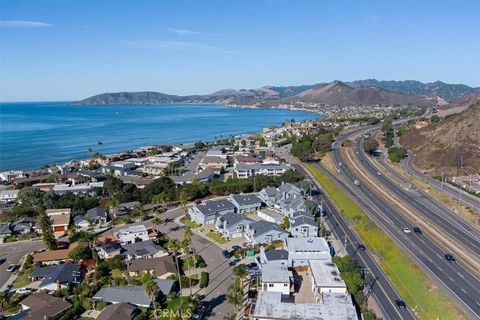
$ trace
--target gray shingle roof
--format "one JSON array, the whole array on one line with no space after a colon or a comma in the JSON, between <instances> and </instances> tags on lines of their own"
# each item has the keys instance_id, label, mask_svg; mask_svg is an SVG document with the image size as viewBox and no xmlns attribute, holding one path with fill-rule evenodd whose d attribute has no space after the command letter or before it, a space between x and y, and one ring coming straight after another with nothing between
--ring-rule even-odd
<instances>
[{"instance_id":1,"label":"gray shingle roof","mask_svg":"<svg viewBox=\"0 0 480 320\"><path fill-rule=\"evenodd\" d=\"M297 219L296 217L294 221L291 225L291 227L293 227L301 225L306 224L316 227L318 226L317 222L314 219L307 216L299 216Z\"/></svg>"},{"instance_id":2,"label":"gray shingle roof","mask_svg":"<svg viewBox=\"0 0 480 320\"><path fill-rule=\"evenodd\" d=\"M236 208L234 204L230 201L226 199L221 199L219 200L215 200L205 201L204 203L197 205L197 207L205 216L215 214L220 211L228 210L232 210Z\"/></svg>"},{"instance_id":3,"label":"gray shingle roof","mask_svg":"<svg viewBox=\"0 0 480 320\"><path fill-rule=\"evenodd\" d=\"M267 250L269 251L265 251L265 256L266 256L268 261L283 260L287 260L288 258L288 251L284 250Z\"/></svg>"},{"instance_id":4,"label":"gray shingle roof","mask_svg":"<svg viewBox=\"0 0 480 320\"><path fill-rule=\"evenodd\" d=\"M262 221L257 221L251 224L249 227L255 231L255 236L258 236L266 233L270 231L274 231L286 233L287 232L276 224L268 221L266 221L260 220Z\"/></svg>"},{"instance_id":5,"label":"gray shingle roof","mask_svg":"<svg viewBox=\"0 0 480 320\"><path fill-rule=\"evenodd\" d=\"M103 218L107 218L106 210L100 207L94 207L96 208L89 209L86 214L87 219Z\"/></svg>"},{"instance_id":6,"label":"gray shingle roof","mask_svg":"<svg viewBox=\"0 0 480 320\"><path fill-rule=\"evenodd\" d=\"M151 301L145 293L143 286L126 286L124 287L117 286L113 287L108 287L100 289L93 297L93 299L105 301L110 303L114 303L127 302L137 306L144 306L146 307L150 305Z\"/></svg>"},{"instance_id":7,"label":"gray shingle roof","mask_svg":"<svg viewBox=\"0 0 480 320\"><path fill-rule=\"evenodd\" d=\"M41 288L58 282L61 284L69 284L76 281L79 281L81 276L80 272L80 268L81 268L79 264L70 264L66 263L57 266L41 283L38 288Z\"/></svg>"},{"instance_id":8,"label":"gray shingle roof","mask_svg":"<svg viewBox=\"0 0 480 320\"><path fill-rule=\"evenodd\" d=\"M222 220L227 222L227 226L230 227L232 227L239 223L243 221L245 221L254 222L251 219L241 214L235 213L227 213L221 216L221 218Z\"/></svg>"},{"instance_id":9,"label":"gray shingle roof","mask_svg":"<svg viewBox=\"0 0 480 320\"><path fill-rule=\"evenodd\" d=\"M256 195L252 194L242 194L238 195L232 195L232 199L237 202L240 206L252 205L257 204L261 204L262 202L260 198Z\"/></svg>"},{"instance_id":10,"label":"gray shingle roof","mask_svg":"<svg viewBox=\"0 0 480 320\"><path fill-rule=\"evenodd\" d=\"M96 320L128 320L132 319L136 309L137 309L133 304L127 303L121 302L123 303L111 304L105 307L101 313L97 316Z\"/></svg>"}]
</instances>

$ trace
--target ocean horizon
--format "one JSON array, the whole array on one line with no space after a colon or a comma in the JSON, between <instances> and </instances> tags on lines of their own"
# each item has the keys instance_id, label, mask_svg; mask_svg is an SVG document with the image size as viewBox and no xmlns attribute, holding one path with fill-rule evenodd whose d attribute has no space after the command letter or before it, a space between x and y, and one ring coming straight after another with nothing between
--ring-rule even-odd
<instances>
[{"instance_id":1,"label":"ocean horizon","mask_svg":"<svg viewBox=\"0 0 480 320\"><path fill-rule=\"evenodd\" d=\"M280 109L229 107L213 104L180 104L146 105L73 105L68 102L10 102L0 104L0 171L13 170L34 170L51 163L62 163L74 159L84 159L90 157L89 148L95 153L109 154L145 146L174 143L193 143L200 140L205 141L251 133L258 132L264 127L279 125L289 119L300 121L319 118L321 114L305 111Z\"/></svg>"}]
</instances>

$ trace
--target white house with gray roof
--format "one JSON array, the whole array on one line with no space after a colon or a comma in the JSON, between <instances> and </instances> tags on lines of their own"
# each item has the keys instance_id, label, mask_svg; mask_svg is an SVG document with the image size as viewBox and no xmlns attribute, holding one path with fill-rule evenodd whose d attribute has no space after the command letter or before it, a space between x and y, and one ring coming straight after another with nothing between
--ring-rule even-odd
<instances>
[{"instance_id":1,"label":"white house with gray roof","mask_svg":"<svg viewBox=\"0 0 480 320\"><path fill-rule=\"evenodd\" d=\"M288 253L288 261L289 267L304 266L308 266L310 260L319 260L329 262L331 261L330 249L326 240L322 237L315 238L287 238L285 241L285 249Z\"/></svg>"},{"instance_id":2,"label":"white house with gray roof","mask_svg":"<svg viewBox=\"0 0 480 320\"><path fill-rule=\"evenodd\" d=\"M216 230L220 233L225 237L230 238L235 238L244 236L246 231L248 227L254 221L241 214L237 213L227 213L217 217L215 225Z\"/></svg>"},{"instance_id":3,"label":"white house with gray roof","mask_svg":"<svg viewBox=\"0 0 480 320\"><path fill-rule=\"evenodd\" d=\"M304 238L313 237L318 237L318 228L319 230L318 224L313 217L305 215L301 215L296 218L290 219L290 226L289 231L293 237L306 237Z\"/></svg>"},{"instance_id":4,"label":"white house with gray roof","mask_svg":"<svg viewBox=\"0 0 480 320\"><path fill-rule=\"evenodd\" d=\"M123 250L123 254L127 260L139 259L144 258L156 258L165 256L169 255L168 251L161 246L154 243L153 240L144 241L122 245Z\"/></svg>"},{"instance_id":5,"label":"white house with gray roof","mask_svg":"<svg viewBox=\"0 0 480 320\"><path fill-rule=\"evenodd\" d=\"M218 200L211 200L203 202L204 203L194 205L189 208L188 211L190 218L197 223L204 225L209 224L214 224L218 216L228 213L234 213L236 209L235 205L227 199L220 199Z\"/></svg>"},{"instance_id":6,"label":"white house with gray roof","mask_svg":"<svg viewBox=\"0 0 480 320\"><path fill-rule=\"evenodd\" d=\"M261 208L262 202L262 200L255 194L241 194L237 195L230 195L229 200L235 205L237 214L238 213L244 213L256 211Z\"/></svg>"},{"instance_id":7,"label":"white house with gray roof","mask_svg":"<svg viewBox=\"0 0 480 320\"><path fill-rule=\"evenodd\" d=\"M276 224L271 222L265 221L256 221L249 225L245 234L246 238L254 245L259 244L270 244L274 241L279 240L286 241L284 240L288 237L289 233Z\"/></svg>"}]
</instances>

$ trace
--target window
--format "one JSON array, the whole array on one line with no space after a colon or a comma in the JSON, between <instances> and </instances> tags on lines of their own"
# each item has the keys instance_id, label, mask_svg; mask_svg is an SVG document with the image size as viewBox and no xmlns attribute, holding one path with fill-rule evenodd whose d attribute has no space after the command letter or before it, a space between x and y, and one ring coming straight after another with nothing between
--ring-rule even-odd
<instances>
[{"instance_id":1,"label":"window","mask_svg":"<svg viewBox=\"0 0 480 320\"><path fill-rule=\"evenodd\" d=\"M287 287L288 285L289 284L284 284L284 287Z\"/></svg>"},{"instance_id":2,"label":"window","mask_svg":"<svg viewBox=\"0 0 480 320\"><path fill-rule=\"evenodd\" d=\"M268 286L270 287L274 287L274 284L269 283Z\"/></svg>"}]
</instances>

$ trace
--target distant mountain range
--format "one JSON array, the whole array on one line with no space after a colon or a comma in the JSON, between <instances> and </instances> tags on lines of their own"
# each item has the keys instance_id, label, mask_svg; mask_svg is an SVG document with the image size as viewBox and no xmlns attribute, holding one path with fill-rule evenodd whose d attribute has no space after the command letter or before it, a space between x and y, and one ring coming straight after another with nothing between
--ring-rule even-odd
<instances>
[{"instance_id":1,"label":"distant mountain range","mask_svg":"<svg viewBox=\"0 0 480 320\"><path fill-rule=\"evenodd\" d=\"M98 105L121 104L137 105L146 104L193 103L215 103L228 105L277 106L281 104L290 104L302 102L341 106L354 105L420 105L445 104L449 102L464 98L476 92L480 92L480 88L474 88L461 84L447 84L439 81L432 83L424 83L417 81L381 81L372 79L349 82L335 81L328 83L321 83L312 85L290 86L283 87L267 86L255 89L243 89L239 90L229 89L222 90L206 95L177 96L156 92L132 92L106 93L95 96L73 103L79 105Z\"/></svg>"}]
</instances>

